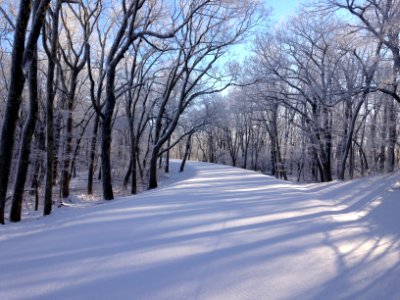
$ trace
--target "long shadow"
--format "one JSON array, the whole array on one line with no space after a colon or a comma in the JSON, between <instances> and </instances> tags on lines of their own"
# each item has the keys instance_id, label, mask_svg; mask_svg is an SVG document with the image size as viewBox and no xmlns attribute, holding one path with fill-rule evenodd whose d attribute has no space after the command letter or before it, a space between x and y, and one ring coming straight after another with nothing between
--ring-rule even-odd
<instances>
[{"instance_id":1,"label":"long shadow","mask_svg":"<svg viewBox=\"0 0 400 300\"><path fill-rule=\"evenodd\" d=\"M380 183L366 189L364 182L352 183L335 193L334 185L308 193L307 189L257 174L221 166L194 164L192 176L182 176L182 180L172 185L129 199L67 215L52 223L46 219L29 233L0 241L2 252L0 280L0 296L15 293L15 299L29 290L29 299L194 299L220 298L277 299L284 294L300 299L397 299L400 291L396 284L400 274L399 257L398 202L398 191L389 192L387 183ZM368 208L367 213L346 221L338 221L337 216L363 212ZM328 268L331 274L318 278L319 268ZM285 280L286 294L274 283ZM275 290L270 297L266 297L269 289ZM248 293L239 298L241 289ZM48 222L52 227L42 229ZM298 285L292 277L303 283ZM324 264L325 256L330 267ZM378 200L379 204L370 206Z\"/></svg>"}]
</instances>

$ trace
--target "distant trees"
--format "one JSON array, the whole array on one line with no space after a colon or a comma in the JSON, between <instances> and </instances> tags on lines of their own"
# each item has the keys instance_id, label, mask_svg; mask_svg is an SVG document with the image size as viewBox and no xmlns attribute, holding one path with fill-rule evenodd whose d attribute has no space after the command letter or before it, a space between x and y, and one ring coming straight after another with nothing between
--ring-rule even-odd
<instances>
[{"instance_id":1,"label":"distant trees","mask_svg":"<svg viewBox=\"0 0 400 300\"><path fill-rule=\"evenodd\" d=\"M192 14L191 18L180 29L175 45L176 50L172 52L170 71L164 86L155 119L155 128L149 168L149 189L157 188L157 160L161 149L171 136L178 124L180 117L189 106L194 104L197 98L217 93L225 89L231 82L223 83L223 75L215 72L213 67L225 52L226 48L238 42L242 37L253 25L253 21L251 17L254 12L254 7L245 2L243 4L236 2L230 4L222 2L200 7L197 14ZM167 122L162 119L170 106L173 114ZM236 24L232 24L235 19Z\"/></svg>"},{"instance_id":2,"label":"distant trees","mask_svg":"<svg viewBox=\"0 0 400 300\"><path fill-rule=\"evenodd\" d=\"M400 28L398 21L400 14L400 2L390 0L380 1L352 1L328 0L320 4L332 9L341 9L348 12L359 20L358 29L361 34L366 33L375 39L375 43L380 44L376 54L391 60L391 66L386 66L385 77L380 79L375 86L374 84L374 89L369 89L369 91L377 91L390 96L400 104L400 96L398 92L398 80L400 69L400 44L399 40ZM395 162L395 148L397 132L395 122L396 117L395 108L393 101L387 101L385 108L385 114L388 145L387 154L387 169L390 173L394 170Z\"/></svg>"},{"instance_id":3,"label":"distant trees","mask_svg":"<svg viewBox=\"0 0 400 300\"><path fill-rule=\"evenodd\" d=\"M259 35L254 44L254 54L246 63L246 87L233 89L226 97L228 112L223 112L224 118L230 121L220 124L216 120L197 137L197 158L205 161L225 163L249 168L247 162L250 158L259 165L251 167L281 178L291 178L299 180L329 181L335 178L343 179L375 172L393 171L399 163L398 129L397 120L399 111L397 86L399 77L397 65L399 27L396 18L399 13L399 1L345 1L328 0L313 2L311 9L300 11L272 32ZM342 19L333 13L339 8L357 17L350 24L349 19ZM255 160L252 153L257 153Z\"/></svg>"}]
</instances>

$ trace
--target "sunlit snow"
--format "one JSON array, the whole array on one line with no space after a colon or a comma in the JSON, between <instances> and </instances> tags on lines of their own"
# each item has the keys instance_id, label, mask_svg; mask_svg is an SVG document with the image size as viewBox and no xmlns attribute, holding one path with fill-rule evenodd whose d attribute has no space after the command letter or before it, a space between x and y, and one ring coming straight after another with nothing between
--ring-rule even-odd
<instances>
[{"instance_id":1,"label":"sunlit snow","mask_svg":"<svg viewBox=\"0 0 400 300\"><path fill-rule=\"evenodd\" d=\"M349 182L299 185L281 181L260 174L231 167L200 163L189 163L184 174L173 173L170 179L159 189L133 197L121 198L107 204L84 208L64 207L48 217L0 227L0 299L252 299L400 299L400 191L397 187L399 175L369 177ZM173 162L173 172L177 169L178 162Z\"/></svg>"}]
</instances>

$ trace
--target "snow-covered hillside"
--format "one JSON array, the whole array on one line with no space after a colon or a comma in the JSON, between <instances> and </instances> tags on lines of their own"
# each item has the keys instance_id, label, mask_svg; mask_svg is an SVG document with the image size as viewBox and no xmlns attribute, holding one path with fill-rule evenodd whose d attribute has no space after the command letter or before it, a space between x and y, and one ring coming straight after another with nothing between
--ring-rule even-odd
<instances>
[{"instance_id":1,"label":"snow-covered hillside","mask_svg":"<svg viewBox=\"0 0 400 300\"><path fill-rule=\"evenodd\" d=\"M340 183L297 185L284 182L252 172L230 167L199 163L189 163L186 172L159 189L109 203L86 208L61 208L49 217L0 226L0 299L251 299L400 299L400 190L396 186L398 175L366 178L349 182Z\"/></svg>"}]
</instances>

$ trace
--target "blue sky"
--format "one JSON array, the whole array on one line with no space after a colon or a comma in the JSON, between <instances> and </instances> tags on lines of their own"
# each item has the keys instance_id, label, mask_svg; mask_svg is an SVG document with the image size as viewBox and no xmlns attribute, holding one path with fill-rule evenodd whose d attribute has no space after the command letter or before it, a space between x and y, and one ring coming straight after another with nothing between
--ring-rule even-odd
<instances>
[{"instance_id":1,"label":"blue sky","mask_svg":"<svg viewBox=\"0 0 400 300\"><path fill-rule=\"evenodd\" d=\"M273 11L272 12L271 18L277 20L279 20L283 18L292 14L296 9L300 2L299 0L264 0L267 6L272 7Z\"/></svg>"},{"instance_id":2,"label":"blue sky","mask_svg":"<svg viewBox=\"0 0 400 300\"><path fill-rule=\"evenodd\" d=\"M285 18L290 16L294 14L300 3L305 3L305 0L262 0L268 8L272 8L272 11L270 17L271 22L272 26L268 26L269 30L272 30L273 24L285 19ZM226 62L228 58L235 58L239 61L241 61L250 54L249 43L247 44L243 44L237 45L231 48L229 55L224 59L222 59L222 62Z\"/></svg>"}]
</instances>

